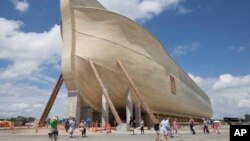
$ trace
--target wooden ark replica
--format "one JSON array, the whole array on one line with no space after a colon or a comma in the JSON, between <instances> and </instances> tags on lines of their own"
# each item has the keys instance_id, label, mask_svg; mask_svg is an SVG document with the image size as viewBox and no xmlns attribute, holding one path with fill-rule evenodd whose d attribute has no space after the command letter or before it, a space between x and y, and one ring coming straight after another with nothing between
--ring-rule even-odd
<instances>
[{"instance_id":1,"label":"wooden ark replica","mask_svg":"<svg viewBox=\"0 0 250 141\"><path fill-rule=\"evenodd\" d=\"M138 123L142 118L147 125L157 122L164 117L177 118L181 122L187 121L189 116L198 119L211 117L213 112L209 98L168 54L160 43L153 35L140 25L126 17L107 10L96 0L61 0L61 14L62 20L61 31L63 44L62 53L62 73L65 84L68 91L68 101L67 108L68 116L76 117L79 120L88 118L92 121L105 122L113 123L114 119L119 124L128 122L130 116L134 117Z\"/></svg>"}]
</instances>

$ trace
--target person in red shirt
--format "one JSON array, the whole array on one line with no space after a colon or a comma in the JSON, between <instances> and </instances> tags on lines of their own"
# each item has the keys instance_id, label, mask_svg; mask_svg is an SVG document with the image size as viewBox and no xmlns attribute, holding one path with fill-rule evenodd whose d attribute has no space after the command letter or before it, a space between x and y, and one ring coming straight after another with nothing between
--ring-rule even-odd
<instances>
[{"instance_id":1,"label":"person in red shirt","mask_svg":"<svg viewBox=\"0 0 250 141\"><path fill-rule=\"evenodd\" d=\"M174 129L176 136L178 132L178 130L179 127L178 126L177 119L175 118L172 124L173 124L173 131Z\"/></svg>"}]
</instances>

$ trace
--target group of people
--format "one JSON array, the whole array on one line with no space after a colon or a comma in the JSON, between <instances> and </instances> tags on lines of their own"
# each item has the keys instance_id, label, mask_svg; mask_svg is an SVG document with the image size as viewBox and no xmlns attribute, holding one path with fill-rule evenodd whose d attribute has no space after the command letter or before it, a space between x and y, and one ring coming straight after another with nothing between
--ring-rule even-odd
<instances>
[{"instance_id":1,"label":"group of people","mask_svg":"<svg viewBox=\"0 0 250 141\"><path fill-rule=\"evenodd\" d=\"M165 140L166 141L168 140L168 136L172 137L174 133L176 137L177 136L178 129L179 127L176 117L173 121L171 130L170 125L169 118L164 118L160 123L156 123L154 126L154 128L156 132L156 141L159 141L160 137L160 130L163 135L163 137ZM214 130L215 133L220 134L220 121L216 121L210 120L203 118L203 132L209 134L209 129L208 127L211 123ZM59 123L59 119L58 116L55 116L48 120L48 124L50 128L49 138L50 136L51 138L53 134L54 135L58 136L58 129L57 127ZM77 127L76 120L77 119L69 117L71 118L65 120L65 129L67 133L68 131L71 139L73 136L74 131ZM82 120L79 125L79 129L81 132L82 137L86 137L86 133L87 123L83 120ZM189 126L192 133L194 135L196 134L194 128L195 123L193 118L191 117L189 117ZM135 121L131 116L129 124L134 135L134 130L136 126L136 122ZM144 122L142 119L140 122L140 126L141 134L144 134Z\"/></svg>"},{"instance_id":2,"label":"group of people","mask_svg":"<svg viewBox=\"0 0 250 141\"><path fill-rule=\"evenodd\" d=\"M177 122L177 119L175 118L172 123L172 128L170 128L170 125L169 118L163 118L163 120L159 123L154 124L154 128L156 132L156 141L158 141L160 140L160 134L161 132L163 136L161 138L162 138L161 140L165 139L165 141L167 141L169 136L172 137L173 137L173 134L176 134L175 136L179 136L177 135L178 130L179 126ZM203 131L205 134L209 134L209 124L212 124L212 128L213 128L215 133L220 134L220 121L215 121L203 118ZM189 120L189 127L191 131L191 132L194 136L196 133L194 128L195 124L195 122L194 120L190 115Z\"/></svg>"},{"instance_id":3,"label":"group of people","mask_svg":"<svg viewBox=\"0 0 250 141\"><path fill-rule=\"evenodd\" d=\"M71 118L71 117L68 119L66 119L65 124L65 128L66 132L69 132L70 134L71 139L73 136L74 131L76 127L77 127L75 118ZM79 129L81 132L82 137L86 137L86 130L87 124L83 119L79 124Z\"/></svg>"},{"instance_id":4,"label":"group of people","mask_svg":"<svg viewBox=\"0 0 250 141\"><path fill-rule=\"evenodd\" d=\"M219 134L220 134L220 128L221 124L220 126L220 121L216 120L212 120L211 118L211 120L203 118L203 126L204 124L203 128L203 132L209 134L209 128L208 127L210 123L212 126L213 132Z\"/></svg>"},{"instance_id":5,"label":"group of people","mask_svg":"<svg viewBox=\"0 0 250 141\"><path fill-rule=\"evenodd\" d=\"M134 120L131 116L130 119L129 123L130 129L133 133L134 135L134 130L136 127L136 123L135 118ZM140 128L141 134L144 134L144 122L142 119L139 124L140 124Z\"/></svg>"},{"instance_id":6,"label":"group of people","mask_svg":"<svg viewBox=\"0 0 250 141\"><path fill-rule=\"evenodd\" d=\"M60 122L58 116L53 116L55 117L51 117L53 118L48 120L48 125L50 128L50 133L48 133L48 134L51 139L52 135L54 135L58 136L58 125ZM73 137L74 130L78 127L77 126L76 120L77 119L69 117L71 118L65 120L64 125L65 123L65 131L68 132L69 132L70 138L74 138ZM81 132L82 137L86 137L86 131L87 123L83 120L82 120L79 125L79 129Z\"/></svg>"},{"instance_id":7,"label":"group of people","mask_svg":"<svg viewBox=\"0 0 250 141\"><path fill-rule=\"evenodd\" d=\"M163 136L162 138L164 138L165 140L166 141L168 140L168 136L173 137L173 134L177 134L175 135L177 136L179 126L178 125L176 117L173 121L172 125L172 129L171 130L170 125L169 118L163 118L163 119L160 123L156 123L154 126L154 128L156 132L156 141L159 141L160 140L160 131L162 132ZM161 141L162 140L164 139L161 139Z\"/></svg>"},{"instance_id":8,"label":"group of people","mask_svg":"<svg viewBox=\"0 0 250 141\"><path fill-rule=\"evenodd\" d=\"M203 120L203 130L204 134L208 134L210 133L209 130L209 124L213 125L212 126L213 132L219 134L220 134L220 125L221 127L220 122L221 121L215 120L216 121L204 118L202 118ZM190 129L192 132L194 136L195 134L194 125L194 121L192 117L191 116L189 121Z\"/></svg>"}]
</instances>

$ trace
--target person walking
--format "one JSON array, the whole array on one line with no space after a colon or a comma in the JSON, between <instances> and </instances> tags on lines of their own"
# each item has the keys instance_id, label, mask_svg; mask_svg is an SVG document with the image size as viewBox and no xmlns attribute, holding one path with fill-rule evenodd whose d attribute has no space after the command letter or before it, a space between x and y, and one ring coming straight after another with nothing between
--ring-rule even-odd
<instances>
[{"instance_id":1,"label":"person walking","mask_svg":"<svg viewBox=\"0 0 250 141\"><path fill-rule=\"evenodd\" d=\"M168 116L166 120L166 124L167 132L169 137L173 138L173 136L170 123L169 117Z\"/></svg>"},{"instance_id":2,"label":"person walking","mask_svg":"<svg viewBox=\"0 0 250 141\"><path fill-rule=\"evenodd\" d=\"M82 135L82 137L86 137L86 127L87 125L85 121L83 120L82 120L79 125L79 130L81 131Z\"/></svg>"},{"instance_id":3,"label":"person walking","mask_svg":"<svg viewBox=\"0 0 250 141\"><path fill-rule=\"evenodd\" d=\"M167 128L168 124L167 126L167 122L164 117L160 124L161 128L161 130L163 133L163 138L165 138L165 141L167 141L168 137L168 132Z\"/></svg>"},{"instance_id":4,"label":"person walking","mask_svg":"<svg viewBox=\"0 0 250 141\"><path fill-rule=\"evenodd\" d=\"M190 118L189 122L190 130L191 130L193 135L195 135L194 126L194 121L192 117L190 115L189 119Z\"/></svg>"},{"instance_id":5,"label":"person walking","mask_svg":"<svg viewBox=\"0 0 250 141\"><path fill-rule=\"evenodd\" d=\"M136 126L135 123L135 119L134 121L133 117L130 117L129 126L130 124L130 131L132 131L133 133L134 136L134 132Z\"/></svg>"},{"instance_id":6,"label":"person walking","mask_svg":"<svg viewBox=\"0 0 250 141\"><path fill-rule=\"evenodd\" d=\"M69 119L66 119L65 122L65 131L68 132L69 128Z\"/></svg>"},{"instance_id":7,"label":"person walking","mask_svg":"<svg viewBox=\"0 0 250 141\"><path fill-rule=\"evenodd\" d=\"M89 117L88 117L86 121L87 125L88 130L89 129L91 121Z\"/></svg>"},{"instance_id":8,"label":"person walking","mask_svg":"<svg viewBox=\"0 0 250 141\"><path fill-rule=\"evenodd\" d=\"M76 127L76 122L75 118L71 118L69 122L69 126L70 138L73 138L73 133Z\"/></svg>"},{"instance_id":9,"label":"person walking","mask_svg":"<svg viewBox=\"0 0 250 141\"><path fill-rule=\"evenodd\" d=\"M175 118L172 124L173 124L173 129L175 132L175 136L178 136L178 129L179 127L178 126L177 119Z\"/></svg>"},{"instance_id":10,"label":"person walking","mask_svg":"<svg viewBox=\"0 0 250 141\"><path fill-rule=\"evenodd\" d=\"M220 128L221 124L220 121L216 120L215 119L214 124L215 133L220 134Z\"/></svg>"},{"instance_id":11,"label":"person walking","mask_svg":"<svg viewBox=\"0 0 250 141\"><path fill-rule=\"evenodd\" d=\"M54 137L55 140L57 140L58 132L58 128L57 127L59 123L59 119L58 116L54 116L49 122L50 129L50 133L48 133L49 137L52 138Z\"/></svg>"},{"instance_id":12,"label":"person walking","mask_svg":"<svg viewBox=\"0 0 250 141\"><path fill-rule=\"evenodd\" d=\"M141 134L144 134L144 122L145 121L141 120L140 125Z\"/></svg>"},{"instance_id":13,"label":"person walking","mask_svg":"<svg viewBox=\"0 0 250 141\"><path fill-rule=\"evenodd\" d=\"M209 134L208 123L206 119L204 117L203 120L203 131L205 135L206 133Z\"/></svg>"},{"instance_id":14,"label":"person walking","mask_svg":"<svg viewBox=\"0 0 250 141\"><path fill-rule=\"evenodd\" d=\"M160 130L159 123L155 123L157 124L154 124L154 129L156 133L156 141L159 141L160 134Z\"/></svg>"}]
</instances>

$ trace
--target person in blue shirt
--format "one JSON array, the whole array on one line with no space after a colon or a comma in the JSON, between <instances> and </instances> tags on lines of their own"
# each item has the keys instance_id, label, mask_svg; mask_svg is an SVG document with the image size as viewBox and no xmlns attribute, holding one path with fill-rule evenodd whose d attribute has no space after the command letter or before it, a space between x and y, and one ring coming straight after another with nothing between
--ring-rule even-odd
<instances>
[{"instance_id":1,"label":"person in blue shirt","mask_svg":"<svg viewBox=\"0 0 250 141\"><path fill-rule=\"evenodd\" d=\"M71 118L69 122L69 126L70 138L73 138L73 133L76 127L76 122L75 118Z\"/></svg>"},{"instance_id":2,"label":"person in blue shirt","mask_svg":"<svg viewBox=\"0 0 250 141\"><path fill-rule=\"evenodd\" d=\"M165 141L167 141L168 137L168 132L167 127L168 129L168 124L166 120L165 119L164 117L160 124L161 130L165 139Z\"/></svg>"}]
</instances>

